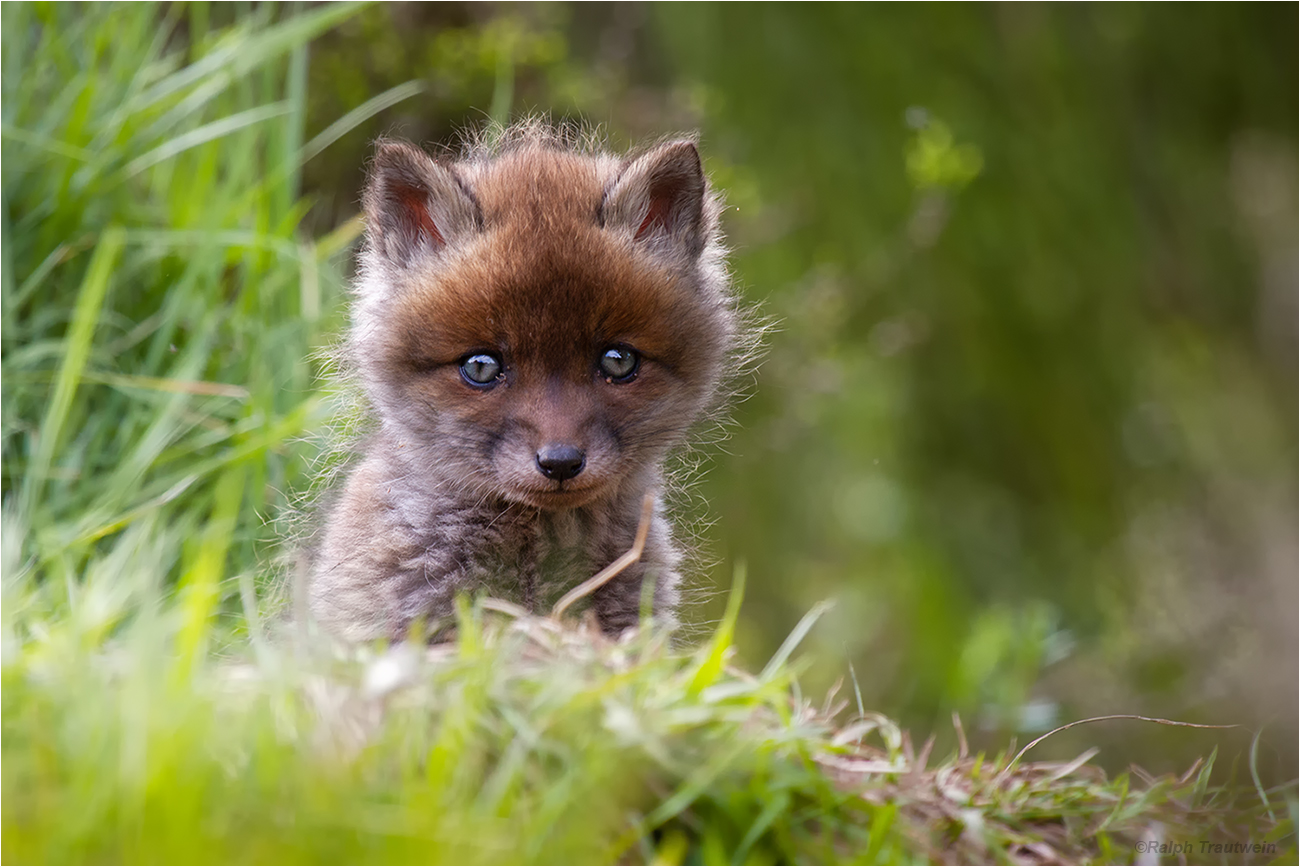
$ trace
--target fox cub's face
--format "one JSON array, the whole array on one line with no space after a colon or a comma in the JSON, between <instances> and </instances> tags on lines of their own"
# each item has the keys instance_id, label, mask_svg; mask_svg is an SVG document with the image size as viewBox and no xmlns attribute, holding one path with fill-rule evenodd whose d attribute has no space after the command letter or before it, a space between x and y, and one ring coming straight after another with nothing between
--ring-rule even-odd
<instances>
[{"instance_id":1,"label":"fox cub's face","mask_svg":"<svg viewBox=\"0 0 1300 867\"><path fill-rule=\"evenodd\" d=\"M694 144L688 141L665 144L634 159L584 155L534 142L463 162L438 162L411 145L385 141L379 145L364 198L368 235L351 336L365 385L386 428L398 438L415 472L432 471L477 493L548 509L573 507L615 494L626 485L639 485L706 407L717 388L735 327L717 237L717 202L708 189Z\"/></svg>"}]
</instances>

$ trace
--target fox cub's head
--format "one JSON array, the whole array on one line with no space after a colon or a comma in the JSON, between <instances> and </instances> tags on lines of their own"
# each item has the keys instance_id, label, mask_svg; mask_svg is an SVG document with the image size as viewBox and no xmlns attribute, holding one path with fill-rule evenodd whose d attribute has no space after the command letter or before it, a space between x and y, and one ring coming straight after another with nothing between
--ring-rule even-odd
<instances>
[{"instance_id":1,"label":"fox cub's head","mask_svg":"<svg viewBox=\"0 0 1300 867\"><path fill-rule=\"evenodd\" d=\"M691 140L667 143L630 158L578 153L546 133L531 133L458 161L438 161L406 142L380 141L363 198L368 232L354 311L352 350L381 420L415 462L477 492L543 508L568 508L613 495L626 485L640 485L714 398L735 336L737 313L729 291L717 225L719 209Z\"/></svg>"}]
</instances>

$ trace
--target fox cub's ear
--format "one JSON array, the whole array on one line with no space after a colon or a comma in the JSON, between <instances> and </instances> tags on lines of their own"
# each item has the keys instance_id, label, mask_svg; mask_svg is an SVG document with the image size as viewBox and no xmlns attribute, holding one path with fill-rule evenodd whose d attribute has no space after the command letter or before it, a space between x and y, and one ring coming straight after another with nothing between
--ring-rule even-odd
<instances>
[{"instance_id":1,"label":"fox cub's ear","mask_svg":"<svg viewBox=\"0 0 1300 867\"><path fill-rule=\"evenodd\" d=\"M378 142L363 200L369 238L373 249L384 260L399 267L408 265L420 255L439 251L448 245L454 245L477 229L481 221L477 205L452 172L436 162L422 150L405 142L382 139Z\"/></svg>"},{"instance_id":2,"label":"fox cub's ear","mask_svg":"<svg viewBox=\"0 0 1300 867\"><path fill-rule=\"evenodd\" d=\"M636 241L650 245L658 251L693 261L705 246L704 209L706 186L696 145L690 141L678 141L661 145L628 162L606 197L601 209L601 215L606 228L633 231Z\"/></svg>"}]
</instances>

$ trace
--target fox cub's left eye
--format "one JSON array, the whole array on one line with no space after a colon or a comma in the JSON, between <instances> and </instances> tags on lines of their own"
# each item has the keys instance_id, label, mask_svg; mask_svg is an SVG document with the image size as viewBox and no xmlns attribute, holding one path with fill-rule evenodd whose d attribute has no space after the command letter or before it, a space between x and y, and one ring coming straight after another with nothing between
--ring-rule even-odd
<instances>
[{"instance_id":1,"label":"fox cub's left eye","mask_svg":"<svg viewBox=\"0 0 1300 867\"><path fill-rule=\"evenodd\" d=\"M475 353L466 357L461 361L459 370L463 378L470 384L478 387L482 387L491 385L501 378L503 367L500 359L491 354L485 353Z\"/></svg>"},{"instance_id":2,"label":"fox cub's left eye","mask_svg":"<svg viewBox=\"0 0 1300 867\"><path fill-rule=\"evenodd\" d=\"M629 382L635 377L639 364L639 356L636 351L628 347L617 346L608 348L603 352L599 361L600 370L611 382Z\"/></svg>"}]
</instances>

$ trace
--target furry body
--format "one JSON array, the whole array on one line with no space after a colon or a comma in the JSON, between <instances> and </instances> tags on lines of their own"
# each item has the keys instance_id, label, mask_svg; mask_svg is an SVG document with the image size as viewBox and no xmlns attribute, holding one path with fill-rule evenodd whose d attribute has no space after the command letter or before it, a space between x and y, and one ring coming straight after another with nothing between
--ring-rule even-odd
<instances>
[{"instance_id":1,"label":"furry body","mask_svg":"<svg viewBox=\"0 0 1300 867\"><path fill-rule=\"evenodd\" d=\"M347 353L379 425L327 517L313 561L309 598L313 615L329 630L346 638L402 637L413 622L447 617L458 591L487 591L538 611L631 547L645 490L662 486L663 461L716 399L730 367L740 321L727 278L718 227L719 203L706 182L692 141L669 142L627 159L574 147L537 124L507 130L497 145L472 148L458 161L438 161L404 142L380 142L364 197L367 225ZM644 580L653 580L655 617L671 623L678 596L680 554L660 505L641 561L593 594L592 604L603 629L614 634L638 621Z\"/></svg>"}]
</instances>

